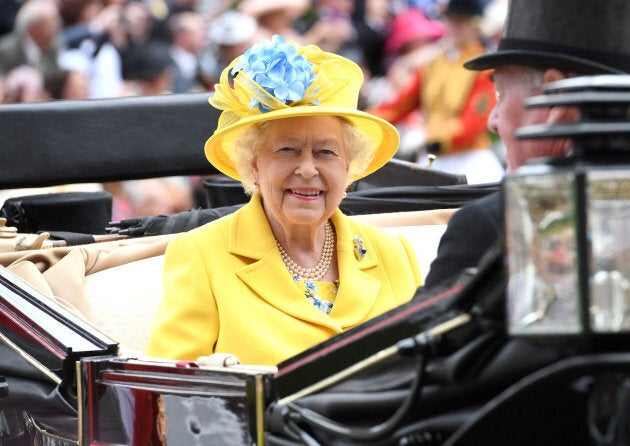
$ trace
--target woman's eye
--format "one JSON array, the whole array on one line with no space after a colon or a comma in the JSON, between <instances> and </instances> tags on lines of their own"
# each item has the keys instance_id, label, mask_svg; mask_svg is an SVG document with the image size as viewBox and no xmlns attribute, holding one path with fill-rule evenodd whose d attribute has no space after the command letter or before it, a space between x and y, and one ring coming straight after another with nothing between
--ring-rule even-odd
<instances>
[{"instance_id":1,"label":"woman's eye","mask_svg":"<svg viewBox=\"0 0 630 446\"><path fill-rule=\"evenodd\" d=\"M337 152L333 149L323 149L319 152L324 156L336 156Z\"/></svg>"}]
</instances>

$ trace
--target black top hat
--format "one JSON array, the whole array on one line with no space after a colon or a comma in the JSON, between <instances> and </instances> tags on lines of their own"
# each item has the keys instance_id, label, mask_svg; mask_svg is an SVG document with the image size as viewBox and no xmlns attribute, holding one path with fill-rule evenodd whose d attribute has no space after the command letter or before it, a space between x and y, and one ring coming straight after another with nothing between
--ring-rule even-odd
<instances>
[{"instance_id":1,"label":"black top hat","mask_svg":"<svg viewBox=\"0 0 630 446\"><path fill-rule=\"evenodd\" d=\"M468 61L464 65L467 69L478 70L491 69L501 65L523 65L544 68L554 67L566 71L573 71L579 74L630 73L630 0L511 0L503 36L496 52L484 55Z\"/></svg>"},{"instance_id":2,"label":"black top hat","mask_svg":"<svg viewBox=\"0 0 630 446\"><path fill-rule=\"evenodd\" d=\"M484 11L484 5L482 0L450 0L447 5L445 12L445 15L454 15L464 17L475 17L483 15Z\"/></svg>"}]
</instances>

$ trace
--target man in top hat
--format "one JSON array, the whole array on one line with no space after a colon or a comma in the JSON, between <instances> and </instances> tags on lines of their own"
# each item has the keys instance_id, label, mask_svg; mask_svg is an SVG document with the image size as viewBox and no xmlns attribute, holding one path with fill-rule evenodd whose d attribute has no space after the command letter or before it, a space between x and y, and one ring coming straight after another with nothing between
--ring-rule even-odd
<instances>
[{"instance_id":1,"label":"man in top hat","mask_svg":"<svg viewBox=\"0 0 630 446\"><path fill-rule=\"evenodd\" d=\"M449 0L444 13L446 21L446 33L442 40L448 42L438 56L416 69L409 82L392 98L368 111L397 125L414 110L419 109L422 116L422 129L426 139L427 150L438 156L433 166L440 170L466 175L470 183L481 183L501 180L504 172L503 166L493 150L486 123L495 100L490 72L477 72L464 69L462 65L465 61L486 53L482 40L480 20L484 12L483 0ZM427 155L420 151L419 156Z\"/></svg>"},{"instance_id":2,"label":"man in top hat","mask_svg":"<svg viewBox=\"0 0 630 446\"><path fill-rule=\"evenodd\" d=\"M527 97L543 93L543 84L581 75L630 73L630 41L627 37L627 30L630 25L630 2L625 0L511 0L504 33L496 52L476 57L463 65L470 70L493 70L497 102L488 119L488 127L500 136L506 148L507 171L513 171L532 158L563 156L569 149L569 140L517 140L515 134L517 128L527 125L544 124L551 125L576 119L578 112L574 108L560 107L525 109L524 102ZM456 275L466 267L475 267L488 249L503 238L504 232L502 198L498 191L461 208L451 219L439 245L437 257L433 262L424 285L430 287Z\"/></svg>"}]
</instances>

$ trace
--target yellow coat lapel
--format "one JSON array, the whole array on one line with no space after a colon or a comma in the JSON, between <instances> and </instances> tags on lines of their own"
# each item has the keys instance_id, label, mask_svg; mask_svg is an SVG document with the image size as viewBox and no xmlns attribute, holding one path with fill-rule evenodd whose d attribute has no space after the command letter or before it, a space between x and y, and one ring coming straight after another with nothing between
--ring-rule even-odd
<instances>
[{"instance_id":1,"label":"yellow coat lapel","mask_svg":"<svg viewBox=\"0 0 630 446\"><path fill-rule=\"evenodd\" d=\"M332 220L336 230L339 272L342 279L333 310L330 315L326 315L312 305L293 282L280 257L275 240L263 210L259 195L254 195L251 203L242 208L234 217L230 230L228 248L231 253L250 259L244 266L236 270L237 276L257 294L279 310L293 317L312 323L326 326L338 333L361 322L374 304L378 296L381 285L380 281L367 273L370 269L378 266L378 258L371 246L366 234L360 233L350 220L339 211L334 214ZM361 260L356 256L353 241L354 236L360 236L367 252Z\"/></svg>"},{"instance_id":2,"label":"yellow coat lapel","mask_svg":"<svg viewBox=\"0 0 630 446\"><path fill-rule=\"evenodd\" d=\"M367 234L363 232L338 210L333 215L332 221L337 231L337 248L339 272L341 278L340 287L331 316L345 329L356 325L366 318L366 315L375 303L381 288L381 281L369 274L370 270L379 266L379 260ZM362 240L366 252L362 258L356 254L353 239L358 236Z\"/></svg>"}]
</instances>

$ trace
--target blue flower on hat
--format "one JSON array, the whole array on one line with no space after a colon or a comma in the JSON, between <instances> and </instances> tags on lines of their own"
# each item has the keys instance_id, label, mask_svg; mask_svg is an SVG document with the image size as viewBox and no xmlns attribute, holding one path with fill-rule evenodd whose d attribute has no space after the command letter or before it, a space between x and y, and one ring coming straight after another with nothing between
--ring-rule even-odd
<instances>
[{"instance_id":1,"label":"blue flower on hat","mask_svg":"<svg viewBox=\"0 0 630 446\"><path fill-rule=\"evenodd\" d=\"M236 75L240 72L245 74L269 94L279 101L287 105L302 100L308 87L314 82L316 76L313 70L314 65L303 56L299 54L295 46L286 43L283 37L276 35L271 39L255 45L244 53L232 70L232 75ZM253 97L249 105L250 109L258 107L261 112L267 112L271 110L269 106L262 104L258 98Z\"/></svg>"}]
</instances>

